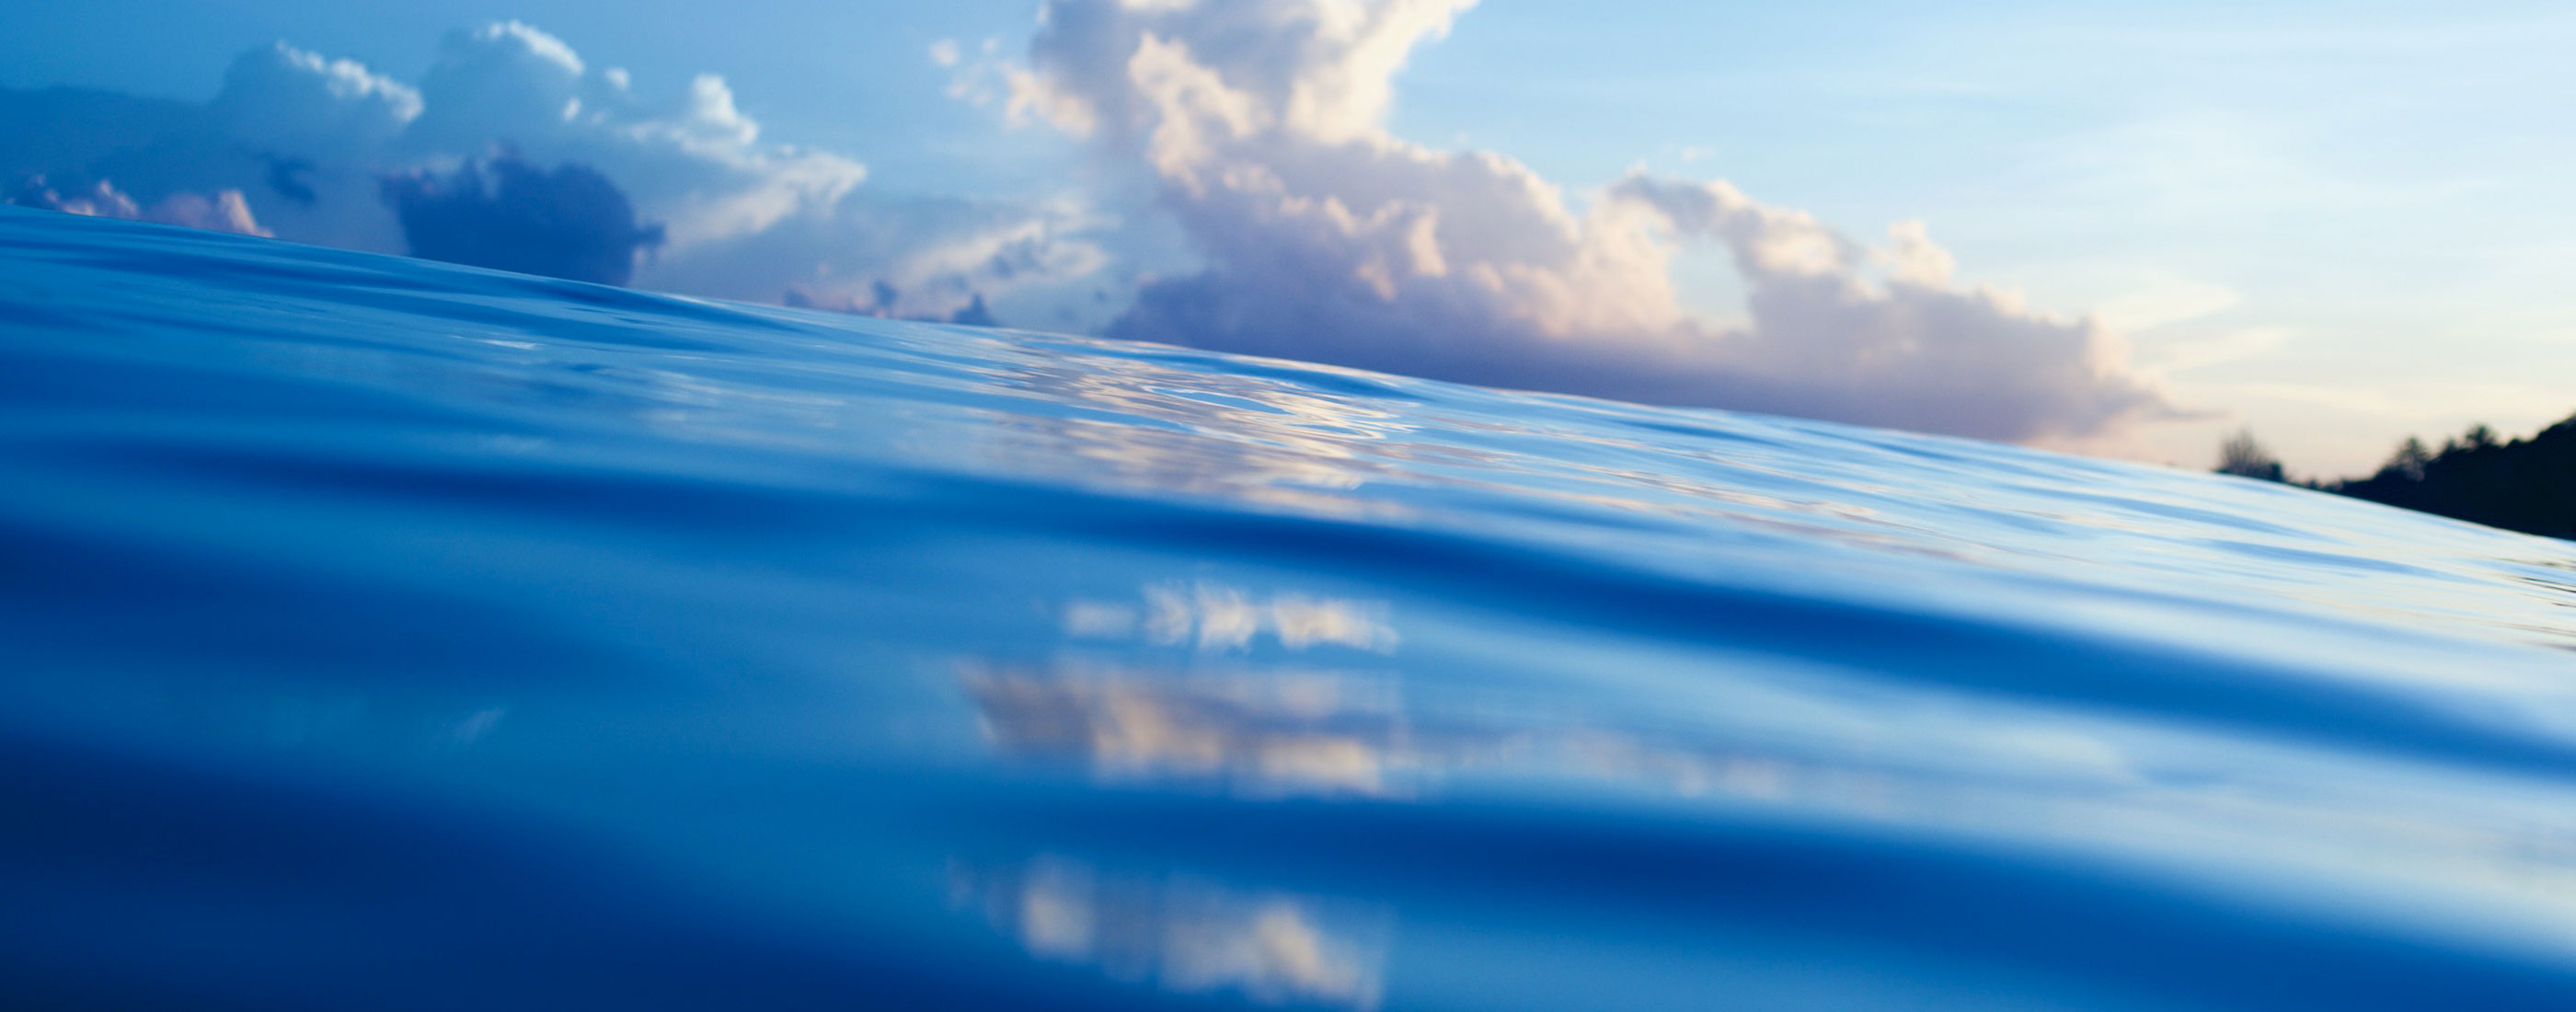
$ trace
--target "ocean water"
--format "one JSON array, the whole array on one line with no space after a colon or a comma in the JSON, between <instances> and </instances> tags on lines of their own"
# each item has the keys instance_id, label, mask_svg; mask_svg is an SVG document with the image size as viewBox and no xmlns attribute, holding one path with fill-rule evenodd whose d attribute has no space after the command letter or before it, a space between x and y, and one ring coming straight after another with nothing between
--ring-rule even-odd
<instances>
[{"instance_id":1,"label":"ocean water","mask_svg":"<svg viewBox=\"0 0 2576 1012\"><path fill-rule=\"evenodd\" d=\"M0 1002L18 1008L2570 1009L2576 988L2576 547L2251 481L1805 421L1509 393L1200 351L710 303L160 227L0 210Z\"/></svg>"}]
</instances>

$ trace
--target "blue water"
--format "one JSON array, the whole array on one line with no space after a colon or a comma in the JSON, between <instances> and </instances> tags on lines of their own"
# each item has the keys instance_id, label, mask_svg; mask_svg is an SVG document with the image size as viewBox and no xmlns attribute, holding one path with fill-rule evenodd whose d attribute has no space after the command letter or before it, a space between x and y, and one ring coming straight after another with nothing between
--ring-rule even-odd
<instances>
[{"instance_id":1,"label":"blue water","mask_svg":"<svg viewBox=\"0 0 2576 1012\"><path fill-rule=\"evenodd\" d=\"M710 303L157 227L5 210L0 231L0 984L10 1007L309 1008L2484 1009L2576 1006L2576 547L2261 483L1830 424L1509 393L1206 352Z\"/></svg>"}]
</instances>

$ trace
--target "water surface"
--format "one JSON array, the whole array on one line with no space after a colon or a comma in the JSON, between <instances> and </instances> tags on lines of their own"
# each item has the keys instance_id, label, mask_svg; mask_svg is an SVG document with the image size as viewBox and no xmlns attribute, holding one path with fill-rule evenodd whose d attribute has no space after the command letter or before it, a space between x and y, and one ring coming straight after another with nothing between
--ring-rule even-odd
<instances>
[{"instance_id":1,"label":"water surface","mask_svg":"<svg viewBox=\"0 0 2576 1012\"><path fill-rule=\"evenodd\" d=\"M0 209L0 987L22 1007L455 1008L2571 1008L2576 989L2576 547L2261 483L1830 424L1512 393L1179 349L702 302L210 234Z\"/></svg>"}]
</instances>

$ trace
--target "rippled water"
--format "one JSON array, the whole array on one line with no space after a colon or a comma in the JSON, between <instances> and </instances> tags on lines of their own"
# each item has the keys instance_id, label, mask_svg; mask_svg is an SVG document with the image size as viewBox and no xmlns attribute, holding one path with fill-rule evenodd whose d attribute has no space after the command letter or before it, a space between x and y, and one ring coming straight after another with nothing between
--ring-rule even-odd
<instances>
[{"instance_id":1,"label":"rippled water","mask_svg":"<svg viewBox=\"0 0 2576 1012\"><path fill-rule=\"evenodd\" d=\"M706 303L199 233L8 210L0 216L0 983L17 1007L401 1008L2570 1008L2576 994L2576 548L2272 485L1828 424L1516 394L1176 349Z\"/></svg>"}]
</instances>

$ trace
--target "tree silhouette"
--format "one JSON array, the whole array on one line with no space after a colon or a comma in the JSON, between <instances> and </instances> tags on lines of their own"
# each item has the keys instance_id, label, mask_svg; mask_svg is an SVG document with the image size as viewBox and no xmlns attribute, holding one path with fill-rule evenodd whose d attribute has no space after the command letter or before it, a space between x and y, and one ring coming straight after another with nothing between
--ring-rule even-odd
<instances>
[{"instance_id":1,"label":"tree silhouette","mask_svg":"<svg viewBox=\"0 0 2576 1012\"><path fill-rule=\"evenodd\" d=\"M2488 424L2473 425L2458 436L2446 438L2438 453L2414 436L2402 441L2375 474L2365 478L2302 482L2306 487L2506 529L2561 538L2576 538L2576 415L2529 438L2502 441ZM2246 430L2241 430L2221 444L2218 472L2273 481L2284 481L2281 463Z\"/></svg>"},{"instance_id":2,"label":"tree silhouette","mask_svg":"<svg viewBox=\"0 0 2576 1012\"><path fill-rule=\"evenodd\" d=\"M2319 485L2327 491L2507 529L2564 538L2576 537L2576 416L2528 438L2501 442L2491 428L2481 423L2446 441L2440 453L2430 453L2419 439L2407 438L2374 476Z\"/></svg>"},{"instance_id":3,"label":"tree silhouette","mask_svg":"<svg viewBox=\"0 0 2576 1012\"><path fill-rule=\"evenodd\" d=\"M2283 466L2277 458L2257 442L2249 430L2240 430L2222 444L2217 472L2275 482L2285 481Z\"/></svg>"}]
</instances>

